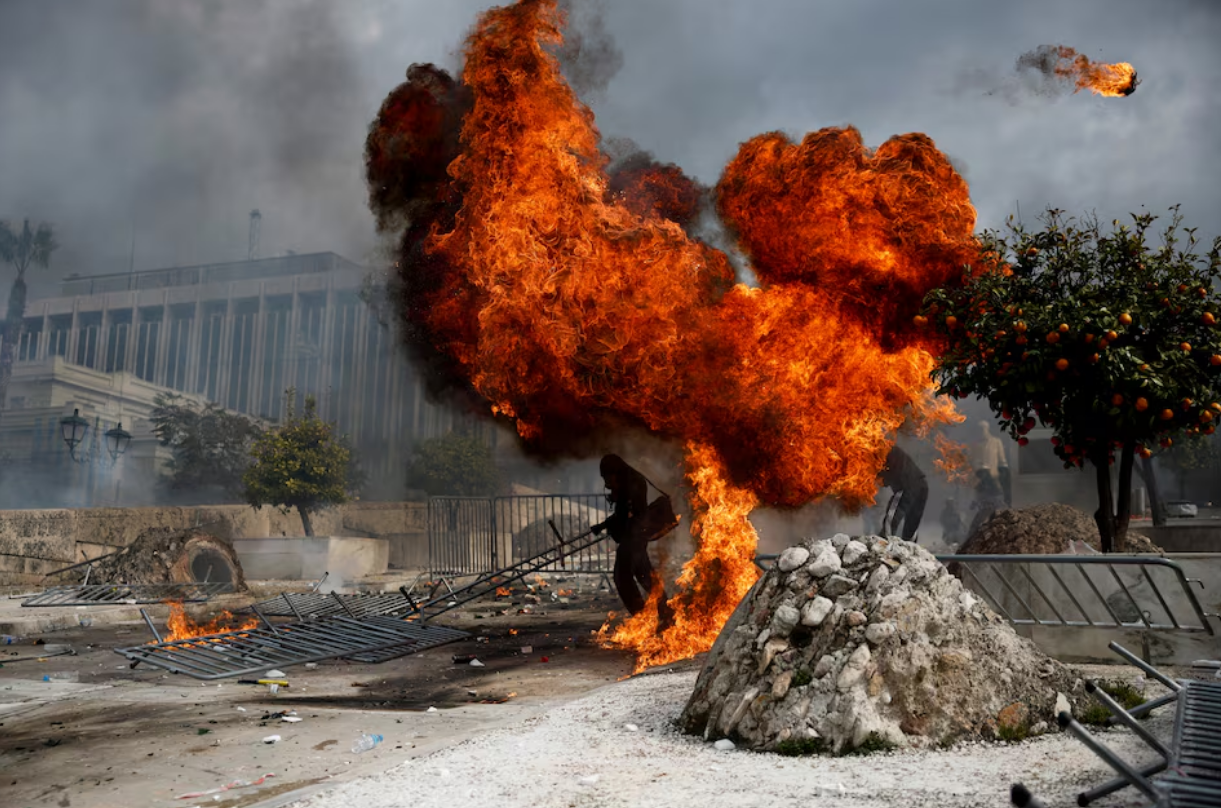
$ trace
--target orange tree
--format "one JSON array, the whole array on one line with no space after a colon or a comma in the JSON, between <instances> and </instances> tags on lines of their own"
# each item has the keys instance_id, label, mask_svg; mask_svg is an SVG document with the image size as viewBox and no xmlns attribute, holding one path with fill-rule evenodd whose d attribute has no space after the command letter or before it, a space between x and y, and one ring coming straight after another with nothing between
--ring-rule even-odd
<instances>
[{"instance_id":1,"label":"orange tree","mask_svg":"<svg viewBox=\"0 0 1221 808\"><path fill-rule=\"evenodd\" d=\"M1128 526L1133 456L1147 457L1155 446L1170 446L1176 437L1213 433L1221 415L1221 302L1213 283L1221 271L1221 237L1202 258L1192 229L1183 228L1177 206L1158 240L1152 214L1133 215L1133 223L1104 232L1095 218L1075 219L1049 209L1033 232L1010 220L1004 232L984 232L978 266L966 268L961 284L932 291L915 322L938 333L947 346L933 373L943 395L983 397L1000 417L1001 427L1022 445L1037 424L1053 430L1053 449L1067 468L1094 465L1100 506L1096 514L1103 551L1121 550ZM1111 469L1119 457L1118 491L1113 497Z\"/></svg>"}]
</instances>

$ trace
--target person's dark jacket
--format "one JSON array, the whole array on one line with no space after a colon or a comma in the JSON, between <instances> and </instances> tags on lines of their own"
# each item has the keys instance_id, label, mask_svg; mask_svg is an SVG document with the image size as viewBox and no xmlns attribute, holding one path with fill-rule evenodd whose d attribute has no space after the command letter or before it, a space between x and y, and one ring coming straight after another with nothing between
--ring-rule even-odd
<instances>
[{"instance_id":1,"label":"person's dark jacket","mask_svg":"<svg viewBox=\"0 0 1221 808\"><path fill-rule=\"evenodd\" d=\"M882 484L895 492L913 490L927 486L925 475L910 456L898 446L894 446L888 455L885 467L880 476Z\"/></svg>"},{"instance_id":2,"label":"person's dark jacket","mask_svg":"<svg viewBox=\"0 0 1221 808\"><path fill-rule=\"evenodd\" d=\"M616 468L613 484L609 484L607 497L613 507L612 513L601 525L616 542L622 542L629 538L633 521L645 512L648 505L648 482L641 473L624 463L620 468Z\"/></svg>"}]
</instances>

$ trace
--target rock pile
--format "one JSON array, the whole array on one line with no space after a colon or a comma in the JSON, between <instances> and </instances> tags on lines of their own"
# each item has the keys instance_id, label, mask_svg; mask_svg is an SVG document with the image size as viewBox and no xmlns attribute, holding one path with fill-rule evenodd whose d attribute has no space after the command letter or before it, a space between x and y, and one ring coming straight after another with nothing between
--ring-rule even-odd
<instances>
[{"instance_id":1,"label":"rock pile","mask_svg":"<svg viewBox=\"0 0 1221 808\"><path fill-rule=\"evenodd\" d=\"M957 552L961 554L1058 554L1067 552L1071 542L1084 543L1095 550L1100 550L1100 538L1098 528L1093 518L1081 510L1065 504L1049 503L1018 509L1004 509L997 511L971 534ZM1161 548L1155 545L1144 535L1129 530L1123 549L1125 553L1162 553Z\"/></svg>"},{"instance_id":2,"label":"rock pile","mask_svg":"<svg viewBox=\"0 0 1221 808\"><path fill-rule=\"evenodd\" d=\"M680 720L685 730L712 740L726 737L756 750L843 752L859 748L938 745L971 738L1018 737L1055 725L1054 716L1082 686L1071 671L1040 652L961 585L934 557L916 544L873 536L854 538L841 534L827 540L810 540L786 550L741 603L715 642Z\"/></svg>"}]
</instances>

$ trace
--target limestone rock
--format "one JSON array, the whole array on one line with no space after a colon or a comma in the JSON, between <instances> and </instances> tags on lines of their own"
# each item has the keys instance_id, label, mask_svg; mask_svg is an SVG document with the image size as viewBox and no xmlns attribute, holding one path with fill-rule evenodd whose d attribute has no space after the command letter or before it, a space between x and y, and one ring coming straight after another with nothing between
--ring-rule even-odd
<instances>
[{"instance_id":1,"label":"limestone rock","mask_svg":"<svg viewBox=\"0 0 1221 808\"><path fill-rule=\"evenodd\" d=\"M816 558L809 566L809 572L816 578L824 578L839 571L842 567L842 562L840 556L833 547L828 547L821 553Z\"/></svg>"},{"instance_id":2,"label":"limestone rock","mask_svg":"<svg viewBox=\"0 0 1221 808\"><path fill-rule=\"evenodd\" d=\"M791 572L804 565L809 557L810 553L807 548L800 546L795 546L786 549L779 557L776 566L783 572Z\"/></svg>"},{"instance_id":3,"label":"limestone rock","mask_svg":"<svg viewBox=\"0 0 1221 808\"><path fill-rule=\"evenodd\" d=\"M1069 709L1082 694L1080 681L1068 668L1046 657L974 597L923 548L897 539L837 536L829 540L802 542L784 572L779 563L765 574L738 607L708 657L680 721L685 730L712 740L731 736L738 747L770 751L787 739L820 738L832 753L880 740L892 745L929 747L958 740L994 737L1000 726L1053 726L1057 709Z\"/></svg>"},{"instance_id":4,"label":"limestone rock","mask_svg":"<svg viewBox=\"0 0 1221 808\"><path fill-rule=\"evenodd\" d=\"M801 621L802 625L810 627L816 627L820 625L831 611L834 605L833 601L820 595L809 601L801 611Z\"/></svg>"}]
</instances>

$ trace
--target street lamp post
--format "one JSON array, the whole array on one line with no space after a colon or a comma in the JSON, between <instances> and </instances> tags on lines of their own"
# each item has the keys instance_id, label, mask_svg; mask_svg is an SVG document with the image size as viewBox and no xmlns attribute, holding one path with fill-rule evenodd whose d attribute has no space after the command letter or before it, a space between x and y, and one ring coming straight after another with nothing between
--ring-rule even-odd
<instances>
[{"instance_id":1,"label":"street lamp post","mask_svg":"<svg viewBox=\"0 0 1221 808\"><path fill-rule=\"evenodd\" d=\"M62 437L69 450L71 459L78 463L86 464L94 461L93 452L78 454L77 449L84 441L88 433L89 427L88 421L79 415L79 409L74 409L73 415L60 419ZM126 452L132 438L131 434L124 430L120 421L115 427L105 433L106 447L111 459L111 466L117 463L119 457Z\"/></svg>"}]
</instances>

